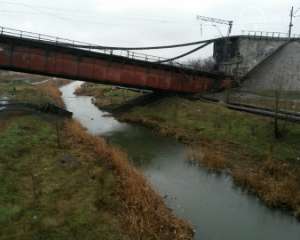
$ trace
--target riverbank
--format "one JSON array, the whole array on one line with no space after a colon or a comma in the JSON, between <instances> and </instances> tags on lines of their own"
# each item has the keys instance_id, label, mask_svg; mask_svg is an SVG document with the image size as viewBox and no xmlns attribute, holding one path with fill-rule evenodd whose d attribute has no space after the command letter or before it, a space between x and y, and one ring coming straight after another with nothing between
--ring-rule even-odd
<instances>
[{"instance_id":1,"label":"riverbank","mask_svg":"<svg viewBox=\"0 0 300 240\"><path fill-rule=\"evenodd\" d=\"M75 93L75 94L83 96L89 96L93 97L93 103L97 106L102 109L108 110L108 111L115 108L115 107L119 106L123 103L131 100L142 95L142 93L138 92L131 91L126 89L122 89L114 87L109 87L101 85L97 85L87 83L82 85L82 87L77 89Z\"/></svg>"},{"instance_id":2,"label":"riverbank","mask_svg":"<svg viewBox=\"0 0 300 240\"><path fill-rule=\"evenodd\" d=\"M153 191L151 187L142 175L129 164L126 154L108 144L101 138L91 136L75 121L39 113L24 111L16 112L1 112L0 132L0 169L1 173L0 196L0 239L14 238L31 239L35 238L44 239L164 239L191 239L193 234L190 225L174 216L157 193ZM56 84L48 82L39 86L19 85L13 92L18 100L35 101L37 97L42 101L50 100L62 107L61 95ZM2 94L6 92L5 87L1 85Z\"/></svg>"},{"instance_id":3,"label":"riverbank","mask_svg":"<svg viewBox=\"0 0 300 240\"><path fill-rule=\"evenodd\" d=\"M299 217L300 213L300 125L288 123L281 123L283 134L282 138L276 140L273 136L273 124L272 119L264 118L245 113L236 112L219 105L197 101L191 101L178 97L170 97L150 105L136 108L117 116L120 120L144 125L163 135L172 136L192 147L189 154L191 160L201 164L214 171L225 171L231 174L235 182L245 190L255 194L270 207L286 209L292 212L295 216ZM98 92L98 96L94 95L96 99L95 103L101 108L101 101L105 101L105 95L101 94L100 86L89 87L94 92Z\"/></svg>"}]
</instances>

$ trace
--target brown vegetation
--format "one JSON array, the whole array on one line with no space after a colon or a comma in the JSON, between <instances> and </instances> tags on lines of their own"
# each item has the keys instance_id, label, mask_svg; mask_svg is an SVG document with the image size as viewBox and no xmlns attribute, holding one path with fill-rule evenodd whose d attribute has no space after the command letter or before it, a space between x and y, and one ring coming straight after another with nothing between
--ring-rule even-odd
<instances>
[{"instance_id":1,"label":"brown vegetation","mask_svg":"<svg viewBox=\"0 0 300 240\"><path fill-rule=\"evenodd\" d=\"M62 94L58 88L70 82L67 80L61 80L59 81L49 81L43 84L37 86L38 90L45 94L45 95L50 97L58 106L63 107L64 105L64 103L61 97Z\"/></svg>"},{"instance_id":2,"label":"brown vegetation","mask_svg":"<svg viewBox=\"0 0 300 240\"><path fill-rule=\"evenodd\" d=\"M191 147L188 152L188 156L189 160L198 162L210 170L221 171L229 169L235 183L243 189L251 193L255 194L270 207L277 208L286 209L293 212L296 217L300 218L300 171L297 167L282 161L277 161L267 156L266 159L261 161L253 161L249 157L240 155L240 158L247 158L247 159L234 164L234 159L230 159L231 154L226 154L226 151L222 151L219 146L213 149L202 146L194 147Z\"/></svg>"},{"instance_id":3,"label":"brown vegetation","mask_svg":"<svg viewBox=\"0 0 300 240\"><path fill-rule=\"evenodd\" d=\"M202 144L203 145L196 145L189 147L188 151L187 152L187 156L190 161L200 163L198 164L204 165L207 169L215 171L221 171L225 169L229 163L227 162L226 161L224 153L216 148L213 149Z\"/></svg>"},{"instance_id":4,"label":"brown vegetation","mask_svg":"<svg viewBox=\"0 0 300 240\"><path fill-rule=\"evenodd\" d=\"M293 211L295 216L299 218L300 216L300 175L299 170L297 170L291 166L283 162L277 162L271 159L269 159L264 161L256 166L252 166L247 168L233 168L232 175L235 182L249 191L255 193L270 207L281 208L285 208Z\"/></svg>"},{"instance_id":5,"label":"brown vegetation","mask_svg":"<svg viewBox=\"0 0 300 240\"><path fill-rule=\"evenodd\" d=\"M0 121L0 130L1 132L4 128L5 130L6 124L7 126L7 123L3 121Z\"/></svg>"},{"instance_id":6,"label":"brown vegetation","mask_svg":"<svg viewBox=\"0 0 300 240\"><path fill-rule=\"evenodd\" d=\"M92 96L96 98L99 97L103 97L104 95L105 88L101 87L100 85L96 88L90 86L95 86L87 83L85 83L75 90L75 95L84 96Z\"/></svg>"},{"instance_id":7,"label":"brown vegetation","mask_svg":"<svg viewBox=\"0 0 300 240\"><path fill-rule=\"evenodd\" d=\"M143 175L139 173L136 169L129 164L126 154L117 149L111 147L102 139L88 135L84 129L75 121L66 123L65 129L66 139L69 139L78 149L83 148L95 153L95 159L99 158L104 159L107 167L113 169L113 170L119 178L119 196L122 203L122 210L120 213L120 217L124 219L123 225L127 233L128 231L133 239L175 239L191 239L193 234L190 225L174 216L171 212L165 205L162 199L149 185Z\"/></svg>"},{"instance_id":8,"label":"brown vegetation","mask_svg":"<svg viewBox=\"0 0 300 240\"><path fill-rule=\"evenodd\" d=\"M173 137L178 140L185 143L193 143L194 141L190 138L188 133L182 129L171 126L170 126L159 124L159 122L164 120L158 118L156 119L151 119L146 117L140 116L139 118L133 117L132 118L130 114L124 114L126 115L122 115L118 116L118 119L125 122L137 124L148 127L149 128L155 132L163 136L168 136Z\"/></svg>"}]
</instances>

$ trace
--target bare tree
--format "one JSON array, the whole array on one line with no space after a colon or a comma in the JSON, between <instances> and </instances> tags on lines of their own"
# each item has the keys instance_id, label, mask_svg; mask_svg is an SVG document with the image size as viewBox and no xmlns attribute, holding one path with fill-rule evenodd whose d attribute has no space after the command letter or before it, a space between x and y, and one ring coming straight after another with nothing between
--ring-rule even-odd
<instances>
[{"instance_id":1,"label":"bare tree","mask_svg":"<svg viewBox=\"0 0 300 240\"><path fill-rule=\"evenodd\" d=\"M292 104L291 100L285 99L285 94L290 86L289 86L294 77L295 74L290 71L289 70L286 66L280 66L273 77L273 81L274 101L274 137L277 139L281 138L284 134L286 130L286 127L287 121L283 121L283 124L280 125L280 116L279 118L281 108L283 107L289 110L290 110L288 105L287 107L287 104ZM294 64L291 58L287 65L291 66L292 65Z\"/></svg>"},{"instance_id":2,"label":"bare tree","mask_svg":"<svg viewBox=\"0 0 300 240\"><path fill-rule=\"evenodd\" d=\"M277 76L275 76L273 82L274 80L274 87L275 85L274 92L274 135L276 139L280 138L281 137L281 133L279 127L279 119L280 103L282 95L283 87L283 77L279 75Z\"/></svg>"},{"instance_id":3,"label":"bare tree","mask_svg":"<svg viewBox=\"0 0 300 240\"><path fill-rule=\"evenodd\" d=\"M204 71L210 72L215 70L216 63L213 57L207 57L209 58L201 59L196 59L188 60L187 63L189 65L195 69L199 70Z\"/></svg>"}]
</instances>

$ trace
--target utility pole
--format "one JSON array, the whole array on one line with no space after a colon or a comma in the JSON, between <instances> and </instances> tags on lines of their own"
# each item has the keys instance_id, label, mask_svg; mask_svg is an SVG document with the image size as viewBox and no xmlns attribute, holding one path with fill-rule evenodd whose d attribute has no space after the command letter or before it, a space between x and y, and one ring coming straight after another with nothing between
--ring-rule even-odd
<instances>
[{"instance_id":1,"label":"utility pole","mask_svg":"<svg viewBox=\"0 0 300 240\"><path fill-rule=\"evenodd\" d=\"M224 19L212 18L203 16L199 16L198 14L197 19L197 20L209 22L214 23L225 25L228 25L228 28L227 37L229 37L232 31L233 25L233 21L223 20Z\"/></svg>"},{"instance_id":2,"label":"utility pole","mask_svg":"<svg viewBox=\"0 0 300 240\"><path fill-rule=\"evenodd\" d=\"M228 24L229 24L229 28L228 31L227 36L231 36L230 35L232 31L233 25L233 21L229 21Z\"/></svg>"},{"instance_id":3,"label":"utility pole","mask_svg":"<svg viewBox=\"0 0 300 240\"><path fill-rule=\"evenodd\" d=\"M293 24L294 12L294 7L292 7L290 13L290 21L289 28L288 37L291 38Z\"/></svg>"},{"instance_id":4,"label":"utility pole","mask_svg":"<svg viewBox=\"0 0 300 240\"><path fill-rule=\"evenodd\" d=\"M228 26L227 37L224 38L223 57L227 61L229 55L229 51L231 43L230 38L229 38L232 32L233 24L234 22L231 20L227 20L216 18L207 17L198 15L197 18L197 20L213 23L217 24L226 25ZM228 66L225 64L223 64L223 70L225 73L228 72ZM236 76L238 73L238 66L239 68L238 62L236 69ZM217 26L215 27L221 32L217 27ZM237 77L238 76L234 77L237 78ZM221 34L222 36L222 33Z\"/></svg>"}]
</instances>

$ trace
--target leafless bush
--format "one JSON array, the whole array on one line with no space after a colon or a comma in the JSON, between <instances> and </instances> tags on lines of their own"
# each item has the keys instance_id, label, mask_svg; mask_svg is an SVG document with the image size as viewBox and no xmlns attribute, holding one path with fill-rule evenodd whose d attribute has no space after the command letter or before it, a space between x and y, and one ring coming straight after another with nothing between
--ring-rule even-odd
<instances>
[{"instance_id":1,"label":"leafless bush","mask_svg":"<svg viewBox=\"0 0 300 240\"><path fill-rule=\"evenodd\" d=\"M216 63L213 57L208 57L210 58L200 59L192 59L187 61L187 64L194 68L195 69L205 71L209 71L207 72L214 71L215 69Z\"/></svg>"},{"instance_id":2,"label":"leafless bush","mask_svg":"<svg viewBox=\"0 0 300 240\"><path fill-rule=\"evenodd\" d=\"M287 121L281 121L281 125L279 119L279 113L281 109L282 108L286 108L290 110L291 106L283 106L286 105L290 105L293 103L290 101L284 101L285 99L284 94L287 90L293 79L294 75L294 74L290 72L284 67L280 67L278 73L273 76L273 80L274 102L274 135L276 139L278 139L282 137L286 134L287 128ZM289 64L293 64L292 58Z\"/></svg>"}]
</instances>

